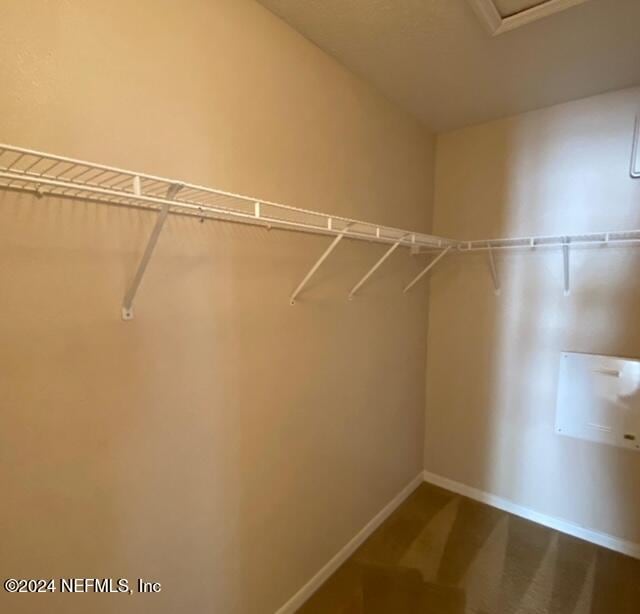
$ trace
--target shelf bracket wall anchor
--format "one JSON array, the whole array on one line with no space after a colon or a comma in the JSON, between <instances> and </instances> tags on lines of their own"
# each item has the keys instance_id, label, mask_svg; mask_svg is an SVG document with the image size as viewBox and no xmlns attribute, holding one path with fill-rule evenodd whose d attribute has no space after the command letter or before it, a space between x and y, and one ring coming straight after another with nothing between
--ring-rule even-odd
<instances>
[{"instance_id":1,"label":"shelf bracket wall anchor","mask_svg":"<svg viewBox=\"0 0 640 614\"><path fill-rule=\"evenodd\" d=\"M408 233L411 237L411 254L414 255L418 255L420 252L420 248L416 243L416 237L415 233Z\"/></svg>"},{"instance_id":2,"label":"shelf bracket wall anchor","mask_svg":"<svg viewBox=\"0 0 640 614\"><path fill-rule=\"evenodd\" d=\"M488 258L490 270L493 282L495 295L498 296L500 295L501 291L500 281L496 265L492 247L489 244L488 249Z\"/></svg>"},{"instance_id":3,"label":"shelf bracket wall anchor","mask_svg":"<svg viewBox=\"0 0 640 614\"><path fill-rule=\"evenodd\" d=\"M564 277L564 295L569 297L570 291L570 255L569 238L565 237L562 247L563 253Z\"/></svg>"},{"instance_id":4,"label":"shelf bracket wall anchor","mask_svg":"<svg viewBox=\"0 0 640 614\"><path fill-rule=\"evenodd\" d=\"M136 175L134 175L132 183L133 191L136 196L140 196L142 195L141 184L140 176Z\"/></svg>"},{"instance_id":5,"label":"shelf bracket wall anchor","mask_svg":"<svg viewBox=\"0 0 640 614\"><path fill-rule=\"evenodd\" d=\"M448 253L452 246L449 245L436 256L415 278L404 288L403 292L406 293L421 279Z\"/></svg>"},{"instance_id":6,"label":"shelf bracket wall anchor","mask_svg":"<svg viewBox=\"0 0 640 614\"><path fill-rule=\"evenodd\" d=\"M354 223L349 223L342 229L329 246L312 267L291 295L290 298L290 304L294 305L297 297L301 292L312 277L323 263L333 251L344 237L348 230Z\"/></svg>"},{"instance_id":7,"label":"shelf bracket wall anchor","mask_svg":"<svg viewBox=\"0 0 640 614\"><path fill-rule=\"evenodd\" d=\"M351 301L356 293L373 274L391 255L402 243L408 236L412 236L412 243L416 235L411 235L411 233L406 233L387 250L384 254L351 290L347 298ZM412 245L411 249L413 250L414 246Z\"/></svg>"},{"instance_id":8,"label":"shelf bracket wall anchor","mask_svg":"<svg viewBox=\"0 0 640 614\"><path fill-rule=\"evenodd\" d=\"M130 320L134 319L133 303L145 272L150 261L162 230L169 213L169 204L165 202L160 210L137 270L125 295L122 308L122 320ZM166 200L173 200L179 191L183 186L180 184L172 184L167 191ZM139 195L140 190L139 179L134 178L134 194Z\"/></svg>"}]
</instances>

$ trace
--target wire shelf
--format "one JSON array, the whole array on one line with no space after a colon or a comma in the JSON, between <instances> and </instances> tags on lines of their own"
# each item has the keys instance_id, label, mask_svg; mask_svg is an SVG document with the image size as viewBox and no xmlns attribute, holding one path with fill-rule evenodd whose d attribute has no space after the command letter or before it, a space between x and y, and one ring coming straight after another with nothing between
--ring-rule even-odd
<instances>
[{"instance_id":1,"label":"wire shelf","mask_svg":"<svg viewBox=\"0 0 640 614\"><path fill-rule=\"evenodd\" d=\"M426 266L403 290L408 293L447 253L487 252L495 291L500 293L500 280L493 252L512 250L535 250L541 248L562 248L565 295L570 292L570 248L579 247L640 246L640 230L632 230L566 235L538 236L459 241L327 214L188 183L13 146L0 144L0 188L26 191L34 194L87 200L111 205L130 206L154 210L158 215L140 263L125 295L122 307L122 318L128 320L133 319L133 302L154 250L167 216L171 213L195 216L202 219L215 219L324 235L333 235L334 239L293 292L289 300L292 305L317 270L344 238L390 244L388 249L353 287L348 296L350 300L398 247L410 247L414 253L432 253L436 255ZM640 119L636 126L636 140L639 126Z\"/></svg>"},{"instance_id":2,"label":"wire shelf","mask_svg":"<svg viewBox=\"0 0 640 614\"><path fill-rule=\"evenodd\" d=\"M557 248L566 246L575 247L598 247L621 246L632 246L640 244L640 230L627 230L625 231L616 231L567 235L554 235L467 241L458 242L456 247L459 252L467 252L490 251L547 248Z\"/></svg>"},{"instance_id":3,"label":"wire shelf","mask_svg":"<svg viewBox=\"0 0 640 614\"><path fill-rule=\"evenodd\" d=\"M409 247L442 247L456 243L443 238L304 209L180 181L8 145L0 144L0 187L60 197L77 198L108 204L131 206L159 210L168 205L169 212L190 215L205 219L223 220L325 235L343 235L347 238L382 243L397 243Z\"/></svg>"}]
</instances>

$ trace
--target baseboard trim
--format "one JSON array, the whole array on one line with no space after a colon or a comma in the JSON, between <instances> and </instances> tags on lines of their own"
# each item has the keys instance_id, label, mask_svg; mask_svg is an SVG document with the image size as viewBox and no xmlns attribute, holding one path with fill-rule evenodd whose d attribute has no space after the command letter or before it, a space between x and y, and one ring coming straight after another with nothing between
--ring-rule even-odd
<instances>
[{"instance_id":1,"label":"baseboard trim","mask_svg":"<svg viewBox=\"0 0 640 614\"><path fill-rule=\"evenodd\" d=\"M425 479L421 472L408 484L381 510L302 587L293 597L277 610L276 614L294 614L309 598L353 553L405 500Z\"/></svg>"},{"instance_id":2,"label":"baseboard trim","mask_svg":"<svg viewBox=\"0 0 640 614\"><path fill-rule=\"evenodd\" d=\"M513 514L561 532L632 557L640 559L640 544L621 539L608 534L589 529L559 518L540 513L493 494L480 490L430 472L424 471L424 481L499 509Z\"/></svg>"}]
</instances>

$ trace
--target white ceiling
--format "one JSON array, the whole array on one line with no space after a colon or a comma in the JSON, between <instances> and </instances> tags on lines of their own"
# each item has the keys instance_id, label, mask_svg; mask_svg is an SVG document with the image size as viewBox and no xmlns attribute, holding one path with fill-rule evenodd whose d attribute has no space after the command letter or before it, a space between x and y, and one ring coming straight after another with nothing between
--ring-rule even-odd
<instances>
[{"instance_id":1,"label":"white ceiling","mask_svg":"<svg viewBox=\"0 0 640 614\"><path fill-rule=\"evenodd\" d=\"M258 0L346 66L369 81L436 131L443 131L595 94L640 84L640 0L593 0L495 37L489 35L466 0ZM518 0L508 0L505 5L532 4Z\"/></svg>"}]
</instances>

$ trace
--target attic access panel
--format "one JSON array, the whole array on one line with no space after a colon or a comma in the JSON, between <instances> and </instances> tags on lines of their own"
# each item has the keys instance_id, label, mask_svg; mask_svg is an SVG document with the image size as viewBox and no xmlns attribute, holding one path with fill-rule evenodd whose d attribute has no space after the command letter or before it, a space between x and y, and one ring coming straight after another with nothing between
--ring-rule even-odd
<instances>
[{"instance_id":1,"label":"attic access panel","mask_svg":"<svg viewBox=\"0 0 640 614\"><path fill-rule=\"evenodd\" d=\"M547 3L548 0L493 0L494 4L503 18L514 15L521 12L541 5Z\"/></svg>"},{"instance_id":2,"label":"attic access panel","mask_svg":"<svg viewBox=\"0 0 640 614\"><path fill-rule=\"evenodd\" d=\"M564 352L561 356L556 411L556 433L562 435L637 451L640 451L640 360L634 360L609 356Z\"/></svg>"},{"instance_id":3,"label":"attic access panel","mask_svg":"<svg viewBox=\"0 0 640 614\"><path fill-rule=\"evenodd\" d=\"M589 0L468 0L476 14L492 36L504 33L542 18L550 16L588 1Z\"/></svg>"}]
</instances>

